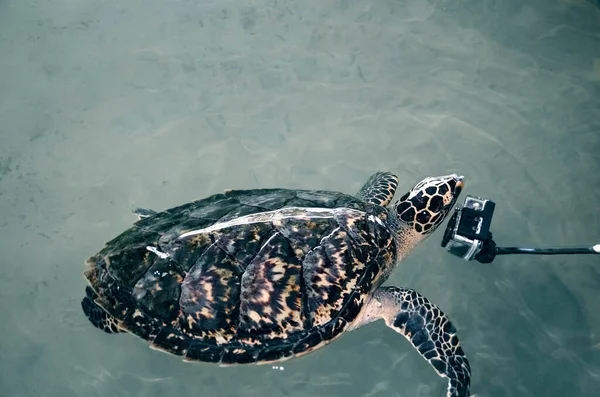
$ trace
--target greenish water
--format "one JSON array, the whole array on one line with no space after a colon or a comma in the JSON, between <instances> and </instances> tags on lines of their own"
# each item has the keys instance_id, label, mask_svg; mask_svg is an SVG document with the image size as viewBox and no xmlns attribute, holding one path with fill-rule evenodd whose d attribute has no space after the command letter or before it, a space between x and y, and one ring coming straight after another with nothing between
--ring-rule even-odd
<instances>
[{"instance_id":1,"label":"greenish water","mask_svg":"<svg viewBox=\"0 0 600 397\"><path fill-rule=\"evenodd\" d=\"M403 339L380 322L353 332L323 350L283 365L284 371L269 366L228 368L191 364L149 349L143 341L127 335L106 335L92 328L78 306L85 286L82 276L83 261L135 220L130 210L137 206L162 209L230 188L279 187L329 189L354 193L375 170L390 170L401 176L400 191L426 176L458 171L467 177L466 193L488 197L498 203L492 230L499 245L570 245L600 243L600 9L584 0L479 1L184 1L52 1L0 0L0 396L128 396L256 396L369 397L444 396L445 384ZM552 257L499 257L491 265L465 262L440 248L441 229L398 268L387 283L415 288L442 307L457 327L473 369L472 391L481 397L600 396L600 259L592 256Z\"/></svg>"}]
</instances>

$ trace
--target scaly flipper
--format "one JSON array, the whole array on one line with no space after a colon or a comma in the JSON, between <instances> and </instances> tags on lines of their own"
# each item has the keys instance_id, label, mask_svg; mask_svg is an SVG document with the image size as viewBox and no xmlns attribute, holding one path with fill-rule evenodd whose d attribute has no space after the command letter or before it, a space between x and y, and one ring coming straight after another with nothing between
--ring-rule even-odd
<instances>
[{"instance_id":1,"label":"scaly flipper","mask_svg":"<svg viewBox=\"0 0 600 397\"><path fill-rule=\"evenodd\" d=\"M448 379L447 397L469 397L471 369L466 356L460 345L455 328L443 312L426 298L413 290L397 287L382 287L375 292L364 313L357 321L353 328L357 328L378 319L383 319L388 326L404 336L434 368L440 376Z\"/></svg>"},{"instance_id":2,"label":"scaly flipper","mask_svg":"<svg viewBox=\"0 0 600 397\"><path fill-rule=\"evenodd\" d=\"M86 295L81 302L82 309L89 320L93 325L107 333L115 333L124 332L117 326L117 321L104 310L94 302L94 301L97 296L91 287L87 286L86 289Z\"/></svg>"},{"instance_id":3,"label":"scaly flipper","mask_svg":"<svg viewBox=\"0 0 600 397\"><path fill-rule=\"evenodd\" d=\"M393 198L398 185L398 177L390 172L377 172L370 177L369 179L356 195L356 197L363 201L381 206L387 206Z\"/></svg>"}]
</instances>

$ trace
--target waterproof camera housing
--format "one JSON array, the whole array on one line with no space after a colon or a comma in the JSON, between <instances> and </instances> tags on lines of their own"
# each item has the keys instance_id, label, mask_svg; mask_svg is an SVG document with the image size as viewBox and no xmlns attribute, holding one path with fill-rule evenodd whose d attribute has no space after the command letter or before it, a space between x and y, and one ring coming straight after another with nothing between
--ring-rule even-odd
<instances>
[{"instance_id":1,"label":"waterproof camera housing","mask_svg":"<svg viewBox=\"0 0 600 397\"><path fill-rule=\"evenodd\" d=\"M454 255L461 257L467 261L477 259L478 254L483 250L493 244L490 227L495 205L494 201L468 195L465 199L464 203L462 207L457 207L454 213L448 222L441 245L448 251Z\"/></svg>"}]
</instances>

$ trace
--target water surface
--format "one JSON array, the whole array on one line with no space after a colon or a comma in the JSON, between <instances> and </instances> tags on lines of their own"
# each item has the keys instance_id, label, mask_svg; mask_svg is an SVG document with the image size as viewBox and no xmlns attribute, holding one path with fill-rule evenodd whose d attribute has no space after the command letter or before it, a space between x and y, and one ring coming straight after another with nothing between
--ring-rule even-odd
<instances>
[{"instance_id":1,"label":"water surface","mask_svg":"<svg viewBox=\"0 0 600 397\"><path fill-rule=\"evenodd\" d=\"M327 348L274 369L269 366L220 369L209 365L193 365L151 350L139 338L104 334L92 328L78 307L85 285L82 275L83 261L135 220L130 209L140 206L159 210L230 188L276 187L330 189L353 193L378 169L398 173L403 191L425 176L453 172L467 175L467 192L498 202L492 230L498 244L555 245L600 243L600 11L593 2L579 0L481 1L240 1L145 0L91 2L0 0L0 259L0 395L13 397L128 396L230 396L395 397L444 395L445 384L402 337L378 323L350 333ZM473 392L481 397L600 396L600 260L593 257L504 257L486 266L451 256L440 247L441 229L397 269L388 283L415 288L441 306L457 326L473 370Z\"/></svg>"}]
</instances>

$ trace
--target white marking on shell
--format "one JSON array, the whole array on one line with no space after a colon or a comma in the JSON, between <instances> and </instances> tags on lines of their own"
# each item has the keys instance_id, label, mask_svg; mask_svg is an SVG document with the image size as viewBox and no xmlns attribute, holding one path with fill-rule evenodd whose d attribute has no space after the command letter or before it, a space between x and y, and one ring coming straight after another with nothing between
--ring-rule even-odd
<instances>
[{"instance_id":1,"label":"white marking on shell","mask_svg":"<svg viewBox=\"0 0 600 397\"><path fill-rule=\"evenodd\" d=\"M596 253L600 253L600 244L597 244L592 247L593 249Z\"/></svg>"},{"instance_id":2,"label":"white marking on shell","mask_svg":"<svg viewBox=\"0 0 600 397\"><path fill-rule=\"evenodd\" d=\"M224 222L220 222L206 228L198 229L181 234L178 239L194 236L195 235L208 233L235 226L257 223L275 222L285 219L318 218L333 218L338 214L343 213L355 215L365 214L361 211L347 208L334 208L336 209L321 208L289 207L282 209L247 215Z\"/></svg>"},{"instance_id":3,"label":"white marking on shell","mask_svg":"<svg viewBox=\"0 0 600 397\"><path fill-rule=\"evenodd\" d=\"M382 220L378 217L373 215L369 215L368 218L368 220L373 222L373 221L377 223L381 226L386 227L386 226Z\"/></svg>"},{"instance_id":4,"label":"white marking on shell","mask_svg":"<svg viewBox=\"0 0 600 397\"><path fill-rule=\"evenodd\" d=\"M157 248L152 246L148 246L145 248L149 251L154 253L162 259L166 259L166 258L170 257L170 255L161 251Z\"/></svg>"},{"instance_id":5,"label":"white marking on shell","mask_svg":"<svg viewBox=\"0 0 600 397\"><path fill-rule=\"evenodd\" d=\"M324 245L323 244L325 240L330 238L342 228L340 227L336 227L336 228L332 230L332 232L325 236L320 240L320 245Z\"/></svg>"},{"instance_id":6,"label":"white marking on shell","mask_svg":"<svg viewBox=\"0 0 600 397\"><path fill-rule=\"evenodd\" d=\"M275 233L267 239L267 240L260 248L258 252L262 252L265 248L271 241L273 238L280 234L281 233L277 232Z\"/></svg>"}]
</instances>

